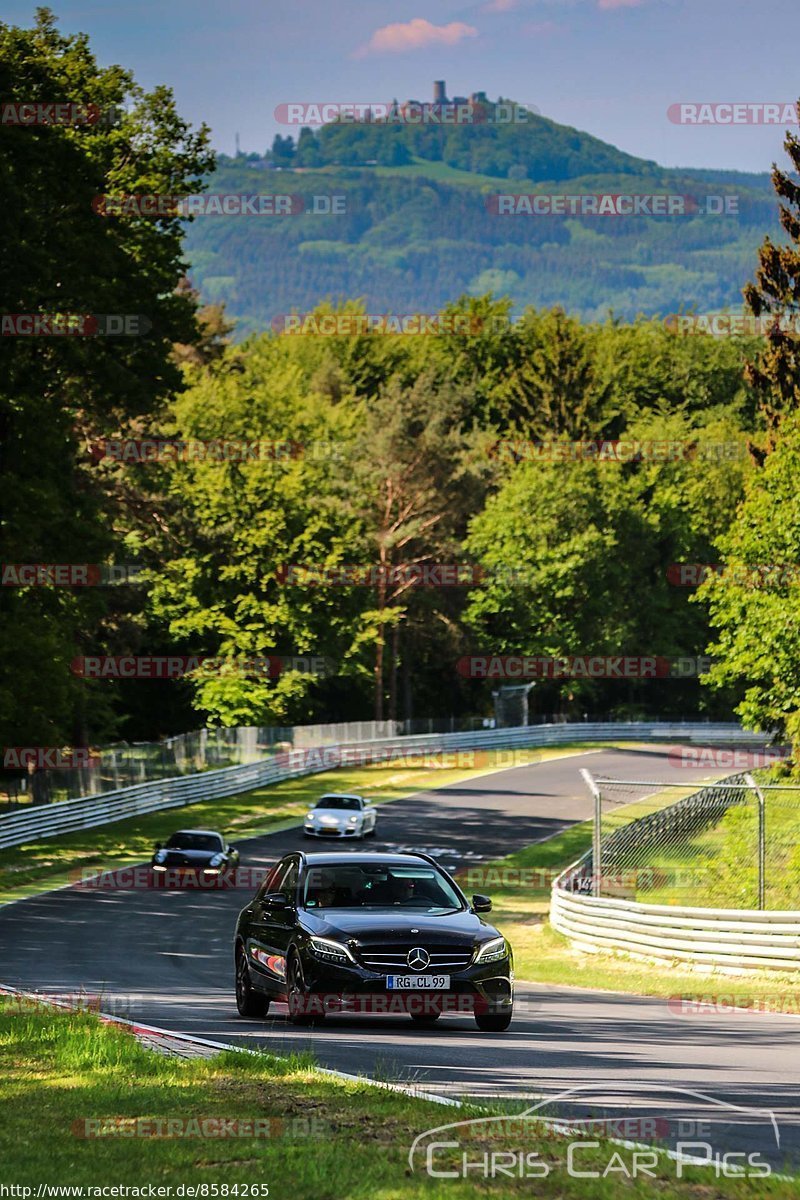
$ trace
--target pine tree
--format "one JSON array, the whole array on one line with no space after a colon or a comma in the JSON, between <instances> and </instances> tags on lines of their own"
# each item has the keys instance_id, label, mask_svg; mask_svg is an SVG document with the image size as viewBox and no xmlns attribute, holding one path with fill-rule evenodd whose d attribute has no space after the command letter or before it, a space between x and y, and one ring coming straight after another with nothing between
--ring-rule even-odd
<instances>
[{"instance_id":1,"label":"pine tree","mask_svg":"<svg viewBox=\"0 0 800 1200\"><path fill-rule=\"evenodd\" d=\"M755 283L748 283L743 290L746 305L756 318L773 317L766 334L766 347L755 362L746 365L746 377L760 395L762 411L772 434L785 413L800 408L800 246L800 186L793 177L773 164L771 175L773 186L781 201L779 212L781 224L791 241L790 245L778 246L767 235L760 249ZM784 146L796 175L800 175L800 138L787 131Z\"/></svg>"}]
</instances>

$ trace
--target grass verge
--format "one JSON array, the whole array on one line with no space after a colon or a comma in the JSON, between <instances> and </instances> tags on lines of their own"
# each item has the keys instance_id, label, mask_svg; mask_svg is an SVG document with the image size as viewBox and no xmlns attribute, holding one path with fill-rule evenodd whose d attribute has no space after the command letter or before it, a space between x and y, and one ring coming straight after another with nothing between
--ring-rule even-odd
<instances>
[{"instance_id":1,"label":"grass verge","mask_svg":"<svg viewBox=\"0 0 800 1200\"><path fill-rule=\"evenodd\" d=\"M431 1178L419 1158L410 1169L408 1151L418 1133L479 1114L479 1110L447 1108L361 1083L342 1081L315 1072L311 1059L225 1052L210 1059L167 1058L139 1045L127 1031L103 1025L89 1013L65 1013L0 999L0 1097L5 1101L0 1143L4 1184L35 1189L40 1185L92 1188L112 1185L137 1188L160 1187L206 1186L200 1197L269 1195L272 1200L396 1200L402 1196L468 1200L489 1195L550 1197L565 1200L608 1200L621 1194L619 1165L604 1179L572 1178L566 1170L567 1140L512 1129L490 1138L482 1131L462 1143L470 1162L500 1150L535 1155L549 1169L545 1178L483 1178L473 1170L467 1178ZM710 1169L685 1168L685 1178L676 1179L676 1165L663 1158L652 1179L625 1180L624 1194L633 1198L705 1200L709 1197L795 1197L796 1183L774 1179L718 1180ZM581 1169L602 1172L616 1154L631 1162L631 1153L596 1137L581 1153ZM434 1166L438 1171L458 1170L463 1150L438 1151Z\"/></svg>"}]
</instances>

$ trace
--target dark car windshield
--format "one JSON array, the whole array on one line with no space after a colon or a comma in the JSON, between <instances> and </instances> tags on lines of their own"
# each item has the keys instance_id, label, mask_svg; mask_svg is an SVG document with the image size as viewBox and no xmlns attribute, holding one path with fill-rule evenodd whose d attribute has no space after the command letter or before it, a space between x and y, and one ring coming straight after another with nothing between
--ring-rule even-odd
<instances>
[{"instance_id":1,"label":"dark car windshield","mask_svg":"<svg viewBox=\"0 0 800 1200\"><path fill-rule=\"evenodd\" d=\"M172 835L166 844L166 849L179 849L197 851L206 851L219 852L222 848L222 841L218 836L211 834L204 834L184 832L179 832Z\"/></svg>"},{"instance_id":2,"label":"dark car windshield","mask_svg":"<svg viewBox=\"0 0 800 1200\"><path fill-rule=\"evenodd\" d=\"M447 879L433 867L368 864L337 864L329 866L311 867L306 874L303 891L303 904L306 909L339 908L402 908L430 913L458 910L463 908L462 902Z\"/></svg>"},{"instance_id":3,"label":"dark car windshield","mask_svg":"<svg viewBox=\"0 0 800 1200\"><path fill-rule=\"evenodd\" d=\"M361 805L359 799L355 797L337 796L327 796L322 798L316 803L315 808L326 809L360 810Z\"/></svg>"}]
</instances>

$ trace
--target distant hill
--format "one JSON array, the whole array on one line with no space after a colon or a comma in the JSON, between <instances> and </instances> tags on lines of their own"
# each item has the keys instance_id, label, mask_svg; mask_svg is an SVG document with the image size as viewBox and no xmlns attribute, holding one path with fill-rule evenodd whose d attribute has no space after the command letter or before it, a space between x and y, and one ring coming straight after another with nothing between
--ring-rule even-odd
<instances>
[{"instance_id":1,"label":"distant hill","mask_svg":"<svg viewBox=\"0 0 800 1200\"><path fill-rule=\"evenodd\" d=\"M315 132L307 127L298 140L294 153L279 152L275 156L279 165L300 167L381 165L402 166L421 160L432 163L439 162L461 171L500 178L559 181L576 179L588 174L658 174L658 164L630 156L611 145L571 127L562 126L511 101L500 101L464 106L469 122L458 122L458 111L451 112L450 122L404 120L364 121L334 121Z\"/></svg>"},{"instance_id":2,"label":"distant hill","mask_svg":"<svg viewBox=\"0 0 800 1200\"><path fill-rule=\"evenodd\" d=\"M268 327L273 318L292 310L307 311L323 299L362 298L369 312L434 311L462 293L510 294L516 307L560 305L586 319L602 319L610 310L623 319L694 309L705 311L740 305L742 285L753 273L756 249L766 232L780 238L776 201L768 177L731 171L671 170L624 153L598 139L531 113L525 122L458 127L408 126L372 122L335 124L304 132L295 146L282 139L277 154L221 159L208 190L214 193L290 193L304 197L306 212L289 216L200 216L188 226L185 244L193 281L206 301L224 301L240 335ZM685 215L498 215L497 193L668 195L690 197ZM312 196L344 196L345 213L314 215ZM705 212L709 195L737 209L727 215ZM265 163L290 163L278 169Z\"/></svg>"}]
</instances>

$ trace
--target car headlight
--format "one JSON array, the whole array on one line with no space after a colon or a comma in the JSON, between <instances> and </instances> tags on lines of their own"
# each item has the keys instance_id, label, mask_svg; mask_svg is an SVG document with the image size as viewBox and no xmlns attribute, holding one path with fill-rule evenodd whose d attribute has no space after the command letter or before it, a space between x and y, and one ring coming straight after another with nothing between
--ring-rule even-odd
<instances>
[{"instance_id":1,"label":"car headlight","mask_svg":"<svg viewBox=\"0 0 800 1200\"><path fill-rule=\"evenodd\" d=\"M354 815L349 818L349 824L357 824L360 818L356 815Z\"/></svg>"},{"instance_id":2,"label":"car headlight","mask_svg":"<svg viewBox=\"0 0 800 1200\"><path fill-rule=\"evenodd\" d=\"M155 854L154 863L160 864L164 862L167 856L166 850L162 849Z\"/></svg>"},{"instance_id":3,"label":"car headlight","mask_svg":"<svg viewBox=\"0 0 800 1200\"><path fill-rule=\"evenodd\" d=\"M487 942L481 946L477 953L475 961L485 963L498 961L508 956L508 950L505 938L501 936Z\"/></svg>"},{"instance_id":4,"label":"car headlight","mask_svg":"<svg viewBox=\"0 0 800 1200\"><path fill-rule=\"evenodd\" d=\"M315 955L327 962L334 963L356 962L346 945L336 941L318 937L311 937L310 942L311 948Z\"/></svg>"},{"instance_id":5,"label":"car headlight","mask_svg":"<svg viewBox=\"0 0 800 1200\"><path fill-rule=\"evenodd\" d=\"M210 861L209 866L213 868L221 866L223 862L224 858L224 853L219 853L214 855Z\"/></svg>"}]
</instances>

